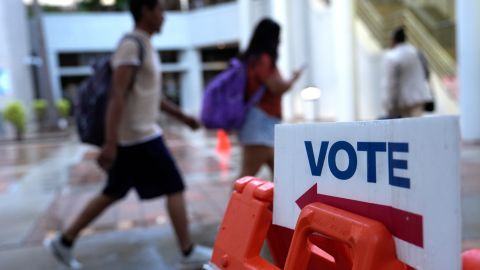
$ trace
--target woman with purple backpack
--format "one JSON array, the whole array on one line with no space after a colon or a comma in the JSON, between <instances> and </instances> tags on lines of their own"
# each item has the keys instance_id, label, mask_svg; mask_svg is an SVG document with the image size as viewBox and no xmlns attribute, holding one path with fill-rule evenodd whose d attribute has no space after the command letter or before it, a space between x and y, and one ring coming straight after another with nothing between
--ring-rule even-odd
<instances>
[{"instance_id":1,"label":"woman with purple backpack","mask_svg":"<svg viewBox=\"0 0 480 270\"><path fill-rule=\"evenodd\" d=\"M283 94L289 90L297 79L301 76L302 69L295 71L290 79L286 80L280 73L276 65L278 56L278 47L280 40L280 25L271 19L263 19L256 27L247 49L240 58L247 66L246 100L250 100L259 91L264 91L260 101L250 108L248 112L244 123L238 132L239 141L242 145L243 155L240 176L254 176L263 164L267 164L273 175L274 163L274 125L281 122L282 114L282 109L281 102Z\"/></svg>"}]
</instances>

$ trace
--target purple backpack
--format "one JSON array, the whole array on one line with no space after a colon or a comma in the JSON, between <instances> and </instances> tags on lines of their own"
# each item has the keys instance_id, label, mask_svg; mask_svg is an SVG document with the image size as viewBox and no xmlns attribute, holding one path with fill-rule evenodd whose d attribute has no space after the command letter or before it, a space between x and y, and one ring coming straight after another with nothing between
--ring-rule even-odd
<instances>
[{"instance_id":1,"label":"purple backpack","mask_svg":"<svg viewBox=\"0 0 480 270\"><path fill-rule=\"evenodd\" d=\"M75 112L78 133L81 141L93 145L102 146L104 142L105 125L106 111L108 103L109 94L111 90L112 72L110 61L110 56L100 58L94 63L93 68L94 72L91 76L81 83L78 89L78 100L76 105ZM132 88L138 68L142 65L144 59L145 49L144 45L140 39L133 35L128 35L124 38L130 39L136 42L139 48L139 55L140 65L135 70L134 78L129 86L130 90Z\"/></svg>"},{"instance_id":2,"label":"purple backpack","mask_svg":"<svg viewBox=\"0 0 480 270\"><path fill-rule=\"evenodd\" d=\"M201 120L204 126L209 129L224 129L228 130L241 128L245 120L248 110L257 103L259 102L265 92L265 87L260 88L247 102L245 96L246 96L247 70L245 63L236 58L232 59L229 67L210 81L204 92L201 114Z\"/></svg>"}]
</instances>

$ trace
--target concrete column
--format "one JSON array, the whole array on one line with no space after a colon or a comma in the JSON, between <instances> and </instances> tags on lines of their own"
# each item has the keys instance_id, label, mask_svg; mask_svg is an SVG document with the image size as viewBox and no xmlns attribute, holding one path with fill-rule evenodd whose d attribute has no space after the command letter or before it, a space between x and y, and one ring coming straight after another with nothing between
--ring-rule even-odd
<instances>
[{"instance_id":1,"label":"concrete column","mask_svg":"<svg viewBox=\"0 0 480 270\"><path fill-rule=\"evenodd\" d=\"M290 60L290 54L291 50L290 41L291 40L289 18L290 20L289 5L290 1L286 0L269 0L270 13L270 17L279 23L281 27L281 31L279 51L279 58L277 62L277 65L281 73L285 76L290 76L292 70ZM289 93L285 94L282 101L283 113L284 118L287 119L294 117L294 99L293 95L290 91Z\"/></svg>"},{"instance_id":2,"label":"concrete column","mask_svg":"<svg viewBox=\"0 0 480 270\"><path fill-rule=\"evenodd\" d=\"M202 70L201 55L199 51L195 48L190 48L183 52L182 52L180 60L182 65L187 67L187 71L182 75L181 83L180 96L180 106L183 111L187 113L197 115L200 111L203 94L203 81Z\"/></svg>"},{"instance_id":3,"label":"concrete column","mask_svg":"<svg viewBox=\"0 0 480 270\"><path fill-rule=\"evenodd\" d=\"M310 36L311 48L307 69L311 73L312 85L319 88L322 92L319 102L320 110L319 117L323 119L336 119L336 95L337 95L335 83L336 83L335 76L336 73L334 69L335 61L335 56L333 52L335 51L335 45L332 41L335 34L332 9L330 5L326 5L324 2L316 0L310 0L309 12L310 24L311 26L309 36Z\"/></svg>"},{"instance_id":4,"label":"concrete column","mask_svg":"<svg viewBox=\"0 0 480 270\"><path fill-rule=\"evenodd\" d=\"M1 87L4 88L0 93L0 106L4 106L9 101L13 99L22 101L30 112L33 97L33 93L30 66L27 63L28 56L30 55L30 50L28 32L28 26L26 16L26 11L22 1L14 0L2 0L0 3L0 41L0 68L2 72L1 79L2 80Z\"/></svg>"},{"instance_id":5,"label":"concrete column","mask_svg":"<svg viewBox=\"0 0 480 270\"><path fill-rule=\"evenodd\" d=\"M251 0L238 0L239 21L239 25L240 29L239 30L240 36L239 47L240 51L244 51L247 49L252 30L252 26L251 9Z\"/></svg>"},{"instance_id":6,"label":"concrete column","mask_svg":"<svg viewBox=\"0 0 480 270\"><path fill-rule=\"evenodd\" d=\"M290 61L290 46L289 42L291 38L290 34L289 13L289 9L288 0L270 0L270 15L275 21L279 23L281 27L281 31L279 51L279 57L277 65L283 73L288 74L291 72Z\"/></svg>"},{"instance_id":7,"label":"concrete column","mask_svg":"<svg viewBox=\"0 0 480 270\"><path fill-rule=\"evenodd\" d=\"M457 52L460 93L460 109L461 115L460 122L463 139L469 141L480 141L480 73L480 32L477 30L480 29L480 18L477 13L480 9L480 1L462 0L456 0L457 36Z\"/></svg>"},{"instance_id":8,"label":"concrete column","mask_svg":"<svg viewBox=\"0 0 480 270\"><path fill-rule=\"evenodd\" d=\"M304 104L300 94L301 90L307 87L312 86L314 70L311 65L312 63L312 43L313 39L310 33L311 24L310 23L310 13L311 5L310 1L289 1L289 22L288 20L289 26L289 40L283 40L283 42L288 42L289 52L290 70L293 72L303 66L307 67L298 81L294 85L290 92L293 99L293 115L298 116L302 115L306 117L308 109ZM318 118L319 116L314 109L314 115L310 116L313 118ZM318 101L310 101L310 103L314 103L316 108ZM292 74L284 74L289 77Z\"/></svg>"},{"instance_id":9,"label":"concrete column","mask_svg":"<svg viewBox=\"0 0 480 270\"><path fill-rule=\"evenodd\" d=\"M61 98L60 81L58 74L57 64L58 58L53 53L48 51L48 47L46 39L47 34L44 28L43 19L43 12L38 0L33 0L32 4L34 17L32 33L34 33L31 38L34 38L33 47L38 55L44 63L40 66L38 75L39 81L40 97L47 100L47 127L52 129L58 127L58 112L55 105L55 100ZM50 67L55 67L54 72L50 73Z\"/></svg>"},{"instance_id":10,"label":"concrete column","mask_svg":"<svg viewBox=\"0 0 480 270\"><path fill-rule=\"evenodd\" d=\"M353 25L354 13L354 7L355 1L351 0L334 0L336 1L331 1L332 5L335 30L334 34L335 52L335 64L337 93L337 121L352 121L356 119L356 102L355 79L355 69L356 63L355 48L354 29Z\"/></svg>"}]
</instances>

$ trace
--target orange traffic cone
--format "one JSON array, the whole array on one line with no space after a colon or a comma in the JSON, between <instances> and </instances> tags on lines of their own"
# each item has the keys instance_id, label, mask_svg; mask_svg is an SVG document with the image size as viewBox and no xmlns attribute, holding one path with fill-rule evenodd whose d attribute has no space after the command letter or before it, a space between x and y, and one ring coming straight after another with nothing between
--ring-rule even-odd
<instances>
[{"instance_id":1,"label":"orange traffic cone","mask_svg":"<svg viewBox=\"0 0 480 270\"><path fill-rule=\"evenodd\" d=\"M221 129L217 131L217 144L216 148L217 152L222 153L229 153L231 149L231 144L227 134L223 129Z\"/></svg>"},{"instance_id":2,"label":"orange traffic cone","mask_svg":"<svg viewBox=\"0 0 480 270\"><path fill-rule=\"evenodd\" d=\"M219 167L221 174L221 179L224 179L225 181L229 181L231 180L229 176L230 170L231 146L230 141L228 136L226 132L222 129L220 129L217 133L217 143L216 147L217 155L219 163Z\"/></svg>"}]
</instances>

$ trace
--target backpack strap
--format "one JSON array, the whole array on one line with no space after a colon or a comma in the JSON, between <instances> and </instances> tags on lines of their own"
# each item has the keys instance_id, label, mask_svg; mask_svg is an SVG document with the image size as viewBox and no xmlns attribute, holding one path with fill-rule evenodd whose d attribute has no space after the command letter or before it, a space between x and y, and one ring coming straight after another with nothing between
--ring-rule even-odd
<instances>
[{"instance_id":1,"label":"backpack strap","mask_svg":"<svg viewBox=\"0 0 480 270\"><path fill-rule=\"evenodd\" d=\"M132 34L131 34L124 36L124 39L129 39L134 41L137 43L139 50L139 58L140 64L134 68L134 74L128 88L130 91L130 89L133 90L133 88L136 78L137 74L139 70L142 66L144 62L145 54L145 46L142 40L138 37Z\"/></svg>"},{"instance_id":2,"label":"backpack strap","mask_svg":"<svg viewBox=\"0 0 480 270\"><path fill-rule=\"evenodd\" d=\"M265 85L261 85L256 91L253 96L252 95L248 101L247 100L247 105L248 107L252 107L258 104L264 95L267 90ZM245 73L246 73L247 65L237 58L232 58L230 61L230 66L235 67L242 67L245 69ZM248 61L252 61L251 59Z\"/></svg>"},{"instance_id":3,"label":"backpack strap","mask_svg":"<svg viewBox=\"0 0 480 270\"><path fill-rule=\"evenodd\" d=\"M256 106L260 101L266 92L267 91L267 87L265 85L261 85L250 98L247 102L247 106L250 107ZM258 58L258 55L252 55L245 61L247 62L243 64L241 60L237 58L233 58L230 63L231 66L235 66L244 65L244 68L247 69L247 65L251 62Z\"/></svg>"},{"instance_id":4,"label":"backpack strap","mask_svg":"<svg viewBox=\"0 0 480 270\"><path fill-rule=\"evenodd\" d=\"M138 37L132 34L129 34L125 36L125 39L130 39L136 42L138 46L139 50L139 55L140 65L139 65L140 67L143 63L145 55L145 46L142 40Z\"/></svg>"}]
</instances>

